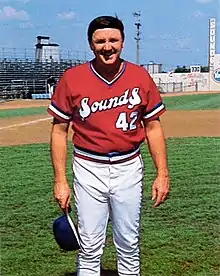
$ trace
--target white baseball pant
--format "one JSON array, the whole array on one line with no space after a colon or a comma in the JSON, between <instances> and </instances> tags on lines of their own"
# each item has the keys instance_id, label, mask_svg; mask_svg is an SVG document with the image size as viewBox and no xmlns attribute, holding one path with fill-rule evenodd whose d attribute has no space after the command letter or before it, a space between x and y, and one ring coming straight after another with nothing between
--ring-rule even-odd
<instances>
[{"instance_id":1,"label":"white baseball pant","mask_svg":"<svg viewBox=\"0 0 220 276\"><path fill-rule=\"evenodd\" d=\"M78 276L100 276L100 264L106 237L106 231L110 209L114 243L117 253L117 267L119 276L140 276L139 251L139 224L142 193L143 163L140 155L128 161L118 164L104 164L85 160L78 157L73 157L74 187L74 196L78 219L78 227L81 249L78 254L77 273Z\"/></svg>"}]
</instances>

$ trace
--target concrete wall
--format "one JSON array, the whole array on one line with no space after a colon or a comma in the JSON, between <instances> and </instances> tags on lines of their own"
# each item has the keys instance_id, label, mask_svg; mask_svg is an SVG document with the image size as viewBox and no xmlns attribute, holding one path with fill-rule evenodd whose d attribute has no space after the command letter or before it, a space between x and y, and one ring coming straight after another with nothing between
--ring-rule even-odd
<instances>
[{"instance_id":1,"label":"concrete wall","mask_svg":"<svg viewBox=\"0 0 220 276\"><path fill-rule=\"evenodd\" d=\"M161 92L176 92L199 91L216 91L220 92L220 54L215 54L214 59L213 68L207 73L202 73L198 72L192 73L175 73L171 72L167 73L150 73L150 74L159 88Z\"/></svg>"},{"instance_id":2,"label":"concrete wall","mask_svg":"<svg viewBox=\"0 0 220 276\"><path fill-rule=\"evenodd\" d=\"M151 74L152 77L157 85L157 86L161 88L162 92L175 92L194 91L206 91L210 90L209 87L209 80L210 76L209 73L175 73L171 72L169 73L165 73Z\"/></svg>"}]
</instances>

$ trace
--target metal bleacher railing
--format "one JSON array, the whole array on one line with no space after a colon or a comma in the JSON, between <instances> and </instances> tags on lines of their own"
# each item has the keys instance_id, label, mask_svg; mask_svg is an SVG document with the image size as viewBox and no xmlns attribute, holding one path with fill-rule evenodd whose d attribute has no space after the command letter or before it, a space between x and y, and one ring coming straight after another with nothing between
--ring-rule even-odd
<instances>
[{"instance_id":1,"label":"metal bleacher railing","mask_svg":"<svg viewBox=\"0 0 220 276\"><path fill-rule=\"evenodd\" d=\"M59 61L47 60L43 62L36 61L34 57L34 50L26 50L10 49L0 48L0 99L7 99L20 98L24 99L31 98L36 94L41 94L48 93L47 81L51 76L57 81L65 70L73 66L86 62L88 58L85 53L80 56L79 52L61 52ZM75 53L75 58L73 57Z\"/></svg>"}]
</instances>

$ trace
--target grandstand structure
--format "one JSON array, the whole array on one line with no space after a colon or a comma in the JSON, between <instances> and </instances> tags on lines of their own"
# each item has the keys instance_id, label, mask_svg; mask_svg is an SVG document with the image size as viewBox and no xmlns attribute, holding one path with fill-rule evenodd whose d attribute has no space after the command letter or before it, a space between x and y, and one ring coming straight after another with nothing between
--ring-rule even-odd
<instances>
[{"instance_id":1,"label":"grandstand structure","mask_svg":"<svg viewBox=\"0 0 220 276\"><path fill-rule=\"evenodd\" d=\"M5 99L9 99L20 98L24 99L31 98L47 98L48 96L47 89L47 81L52 75L57 81L65 70L73 66L84 62L84 60L62 60L59 62L40 62L29 60L12 60L0 60L0 98Z\"/></svg>"},{"instance_id":2,"label":"grandstand structure","mask_svg":"<svg viewBox=\"0 0 220 276\"><path fill-rule=\"evenodd\" d=\"M70 57L69 52L66 57L63 58L59 50L59 45L54 43L49 42L50 37L37 36L37 43L34 51L27 58L27 52L24 52L18 56L14 48L10 53L10 55L6 56L5 52L0 55L0 99L16 99L14 98L29 99L47 98L49 97L47 81L52 77L56 80L58 80L65 70L73 66L86 62L86 59L79 59L76 52L76 57Z\"/></svg>"}]
</instances>

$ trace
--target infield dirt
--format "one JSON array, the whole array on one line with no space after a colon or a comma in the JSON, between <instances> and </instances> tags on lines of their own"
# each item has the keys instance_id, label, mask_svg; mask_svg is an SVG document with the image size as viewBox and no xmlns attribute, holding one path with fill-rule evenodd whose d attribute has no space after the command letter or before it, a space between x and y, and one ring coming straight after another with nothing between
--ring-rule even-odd
<instances>
[{"instance_id":1,"label":"infield dirt","mask_svg":"<svg viewBox=\"0 0 220 276\"><path fill-rule=\"evenodd\" d=\"M204 137L208 136L215 137L220 137L220 110L205 110L201 111L167 111L161 118L162 125L163 125L166 138L171 137L196 137L200 136ZM52 117L45 115L35 115L33 116L17 117L0 119L0 145L2 146L26 144L39 143L48 143L50 134ZM49 100L17 100L13 101L5 102L0 103L0 110L5 109L26 108L42 106L46 108L49 104ZM71 129L69 135L69 140L71 137Z\"/></svg>"}]
</instances>

